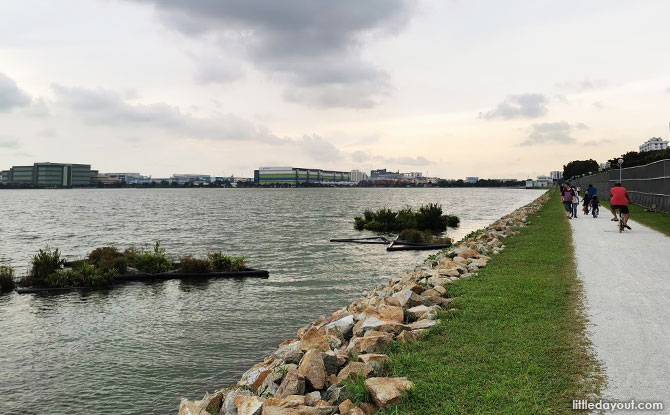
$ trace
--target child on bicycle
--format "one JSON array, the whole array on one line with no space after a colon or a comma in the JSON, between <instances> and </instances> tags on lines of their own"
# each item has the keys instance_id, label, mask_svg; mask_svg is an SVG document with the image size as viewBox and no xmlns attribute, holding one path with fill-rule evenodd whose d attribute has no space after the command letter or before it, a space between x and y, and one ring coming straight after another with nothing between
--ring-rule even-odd
<instances>
[{"instance_id":1,"label":"child on bicycle","mask_svg":"<svg viewBox=\"0 0 670 415\"><path fill-rule=\"evenodd\" d=\"M589 212L590 200L590 196L588 192L589 191L584 191L583 199L583 212L586 216Z\"/></svg>"},{"instance_id":2,"label":"child on bicycle","mask_svg":"<svg viewBox=\"0 0 670 415\"><path fill-rule=\"evenodd\" d=\"M591 199L590 201L591 211L594 218L596 218L598 216L599 212L599 201L597 196L595 194Z\"/></svg>"}]
</instances>

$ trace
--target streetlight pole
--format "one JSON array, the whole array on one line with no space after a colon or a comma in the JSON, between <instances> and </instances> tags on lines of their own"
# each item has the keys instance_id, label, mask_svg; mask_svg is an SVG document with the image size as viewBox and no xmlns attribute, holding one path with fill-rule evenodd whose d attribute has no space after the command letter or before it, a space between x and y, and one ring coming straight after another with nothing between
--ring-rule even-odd
<instances>
[{"instance_id":1,"label":"streetlight pole","mask_svg":"<svg viewBox=\"0 0 670 415\"><path fill-rule=\"evenodd\" d=\"M621 158L619 159L618 160L619 168L620 172L619 183L623 182L622 181L622 169L623 159Z\"/></svg>"}]
</instances>

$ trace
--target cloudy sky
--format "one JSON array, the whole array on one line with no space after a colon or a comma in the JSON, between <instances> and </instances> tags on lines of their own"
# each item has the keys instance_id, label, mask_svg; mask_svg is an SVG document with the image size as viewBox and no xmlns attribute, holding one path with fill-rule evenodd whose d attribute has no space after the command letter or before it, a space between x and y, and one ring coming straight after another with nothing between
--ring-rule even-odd
<instances>
[{"instance_id":1,"label":"cloudy sky","mask_svg":"<svg viewBox=\"0 0 670 415\"><path fill-rule=\"evenodd\" d=\"M175 173L251 176L257 166L295 166L344 170L380 168L418 172L453 179L472 175L495 178L524 178L560 169L569 160L591 158L602 161L637 147L652 135L667 138L670 118L670 2L607 0L576 1L390 0L25 0L0 2L0 164L2 168L41 161L90 163L101 171L134 171L160 178Z\"/></svg>"}]
</instances>

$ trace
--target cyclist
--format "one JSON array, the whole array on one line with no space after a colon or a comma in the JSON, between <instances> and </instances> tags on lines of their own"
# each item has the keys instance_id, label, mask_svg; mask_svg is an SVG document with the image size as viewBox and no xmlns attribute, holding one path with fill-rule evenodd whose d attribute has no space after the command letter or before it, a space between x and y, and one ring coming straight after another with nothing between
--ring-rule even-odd
<instances>
[{"instance_id":1,"label":"cyclist","mask_svg":"<svg viewBox=\"0 0 670 415\"><path fill-rule=\"evenodd\" d=\"M627 224L630 215L628 207L630 199L627 191L620 182L617 182L614 187L610 191L610 197L611 211L613 215L612 221L618 221L616 211L619 210L623 216L623 223L624 227L630 230L631 229Z\"/></svg>"},{"instance_id":2,"label":"cyclist","mask_svg":"<svg viewBox=\"0 0 670 415\"><path fill-rule=\"evenodd\" d=\"M595 218L598 216L599 212L599 201L597 195L594 195L590 202L591 204L591 211L594 218Z\"/></svg>"},{"instance_id":3,"label":"cyclist","mask_svg":"<svg viewBox=\"0 0 670 415\"><path fill-rule=\"evenodd\" d=\"M589 196L590 199L597 195L597 189L591 184L589 184L587 189Z\"/></svg>"},{"instance_id":4,"label":"cyclist","mask_svg":"<svg viewBox=\"0 0 670 415\"><path fill-rule=\"evenodd\" d=\"M589 213L589 209L591 200L591 197L588 191L584 191L583 198L583 211L584 215L587 215Z\"/></svg>"}]
</instances>

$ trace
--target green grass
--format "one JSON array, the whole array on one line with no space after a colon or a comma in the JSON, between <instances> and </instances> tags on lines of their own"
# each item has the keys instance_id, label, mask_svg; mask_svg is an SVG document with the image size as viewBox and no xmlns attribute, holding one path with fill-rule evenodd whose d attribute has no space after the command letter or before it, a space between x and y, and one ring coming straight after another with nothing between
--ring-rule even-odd
<instances>
[{"instance_id":1,"label":"green grass","mask_svg":"<svg viewBox=\"0 0 670 415\"><path fill-rule=\"evenodd\" d=\"M354 376L349 379L343 382L343 383L346 388L346 397L351 400L354 404L358 404L366 402L372 403L372 398L369 392L366 387L365 382L366 378L363 376Z\"/></svg>"},{"instance_id":2,"label":"green grass","mask_svg":"<svg viewBox=\"0 0 670 415\"><path fill-rule=\"evenodd\" d=\"M389 369L392 376L407 376L416 386L398 407L384 413L421 414L507 414L513 415L562 414L572 413L571 400L597 396L600 383L599 368L591 353L585 335L585 319L581 302L582 289L576 274L570 229L557 193L551 192L552 198L519 234L505 240L507 249L493 258L479 276L447 286L450 295L460 297L452 303L456 308L442 316L441 323L417 342L396 346L390 354Z\"/></svg>"},{"instance_id":3,"label":"green grass","mask_svg":"<svg viewBox=\"0 0 670 415\"><path fill-rule=\"evenodd\" d=\"M649 212L645 211L645 208L638 205L629 205L630 219L640 223L650 228L658 231L670 236L670 213L660 212ZM600 215L603 217L608 217L612 214L608 211L610 206L608 201L601 201L601 208Z\"/></svg>"}]
</instances>

